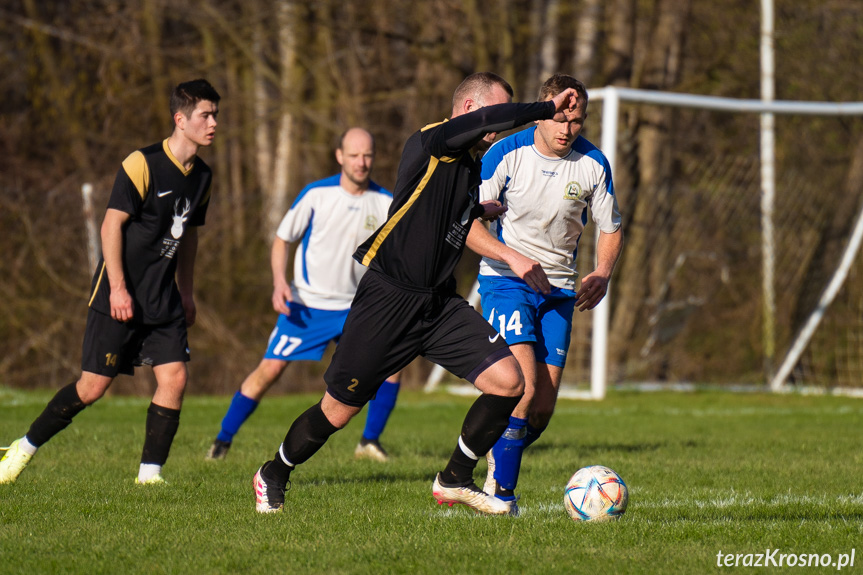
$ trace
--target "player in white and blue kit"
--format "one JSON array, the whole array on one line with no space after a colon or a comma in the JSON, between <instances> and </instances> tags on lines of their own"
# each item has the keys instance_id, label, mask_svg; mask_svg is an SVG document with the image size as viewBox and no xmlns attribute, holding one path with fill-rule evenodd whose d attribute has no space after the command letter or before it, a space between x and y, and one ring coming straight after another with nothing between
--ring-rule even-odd
<instances>
[{"instance_id":1,"label":"player in white and blue kit","mask_svg":"<svg viewBox=\"0 0 863 575\"><path fill-rule=\"evenodd\" d=\"M263 358L255 370L246 377L223 419L221 429L208 452L207 459L224 459L238 430L256 408L263 395L277 381L291 360L321 360L328 343L338 341L359 281L366 268L351 257L354 251L386 218L393 195L369 179L374 157L374 142L370 133L354 127L342 136L336 158L342 169L340 174L309 184L302 190L281 222L272 246L271 263L274 281L273 307L280 315ZM355 456L387 461L388 455L379 444L379 438L395 404L399 387L399 373L387 379L369 405L366 428L355 452ZM293 287L287 283L286 272L289 250L295 244Z\"/></svg>"},{"instance_id":2,"label":"player in white and blue kit","mask_svg":"<svg viewBox=\"0 0 863 575\"><path fill-rule=\"evenodd\" d=\"M518 514L515 491L523 450L535 441L546 428L553 412L570 342L572 318L576 305L581 312L594 308L605 295L611 275L622 248L623 234L609 164L603 153L580 134L587 116L587 93L584 84L570 76L558 74L546 81L540 90L539 101L546 101L570 87L578 92L578 105L565 122L537 121L536 126L507 137L493 145L482 159L481 201L498 199L508 207L507 212L488 229L474 221L466 245L482 256L479 279L483 315L507 341L525 376L525 394L512 414L508 428L488 454L489 470L484 491L510 503L511 514ZM578 243L587 221L588 209L600 232L597 248L597 268L583 278L577 292L576 262Z\"/></svg>"}]
</instances>

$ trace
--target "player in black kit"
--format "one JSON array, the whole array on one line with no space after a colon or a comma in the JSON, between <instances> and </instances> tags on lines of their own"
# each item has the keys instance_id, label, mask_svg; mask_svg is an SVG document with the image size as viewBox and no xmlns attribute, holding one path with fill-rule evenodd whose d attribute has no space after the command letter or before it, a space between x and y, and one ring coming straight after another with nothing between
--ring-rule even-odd
<instances>
[{"instance_id":1,"label":"player in black kit","mask_svg":"<svg viewBox=\"0 0 863 575\"><path fill-rule=\"evenodd\" d=\"M195 80L178 85L171 94L170 107L174 122L173 134L163 141L133 152L124 161L116 177L101 230L103 258L94 274L82 354L82 373L79 380L60 389L33 423L25 436L13 442L0 462L0 483L13 483L39 447L70 424L74 416L104 395L118 373L132 374L136 365L151 365L158 385L147 412L145 441L136 482L145 485L164 483L161 472L177 430L189 359L187 328L194 322L193 273L197 249L197 227L203 225L210 198L212 171L197 155L198 149L213 144L220 96L206 80Z\"/></svg>"},{"instance_id":2,"label":"player in black kit","mask_svg":"<svg viewBox=\"0 0 863 575\"><path fill-rule=\"evenodd\" d=\"M343 427L373 396L386 377L421 355L473 383L482 393L466 416L456 448L446 468L435 477L432 494L441 503L462 503L486 514L508 514L510 505L483 492L472 481L477 459L485 455L506 428L511 411L523 395L523 375L502 337L456 292L453 271L462 254L471 223L475 218L494 219L506 210L497 201L477 204L480 170L479 154L489 148L497 133L539 119L564 119L563 110L575 108L577 98L571 89L549 101L529 104L512 104L512 87L498 75L482 72L469 77L454 91L452 119L425 127L410 137L404 148L392 202L387 220L353 255L370 269L360 282L331 365L324 376L329 387L321 401L296 418L273 460L264 464L255 475L256 509L260 513L277 512L283 507L285 489L292 469L310 458L334 432Z\"/></svg>"}]
</instances>

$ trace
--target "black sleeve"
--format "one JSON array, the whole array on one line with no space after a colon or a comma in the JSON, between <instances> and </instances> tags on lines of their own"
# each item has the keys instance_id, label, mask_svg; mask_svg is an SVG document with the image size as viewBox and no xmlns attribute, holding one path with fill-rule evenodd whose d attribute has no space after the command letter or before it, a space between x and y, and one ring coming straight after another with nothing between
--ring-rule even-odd
<instances>
[{"instance_id":1,"label":"black sleeve","mask_svg":"<svg viewBox=\"0 0 863 575\"><path fill-rule=\"evenodd\" d=\"M488 133L505 131L535 120L551 119L555 113L554 103L550 101L531 103L515 103L501 104L483 107L473 112L455 117L442 125L444 143L451 151L458 151L470 149Z\"/></svg>"}]
</instances>

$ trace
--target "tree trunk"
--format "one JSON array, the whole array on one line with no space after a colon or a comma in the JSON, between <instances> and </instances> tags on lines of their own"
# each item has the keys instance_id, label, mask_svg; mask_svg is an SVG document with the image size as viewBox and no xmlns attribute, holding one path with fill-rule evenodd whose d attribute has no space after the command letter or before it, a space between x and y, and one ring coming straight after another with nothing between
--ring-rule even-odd
<instances>
[{"instance_id":1,"label":"tree trunk","mask_svg":"<svg viewBox=\"0 0 863 575\"><path fill-rule=\"evenodd\" d=\"M296 57L296 28L298 24L298 10L295 2L291 0L279 0L277 4L276 19L278 26L279 53L281 65L280 100L280 109L278 131L276 139L275 161L272 186L268 191L267 209L265 216L267 237L272 238L289 205L288 195L289 189L290 162L293 154L294 124L293 105L293 82Z\"/></svg>"},{"instance_id":2,"label":"tree trunk","mask_svg":"<svg viewBox=\"0 0 863 575\"><path fill-rule=\"evenodd\" d=\"M612 322L610 349L618 351L614 362L619 364L623 360L626 344L631 340L640 319L638 313L646 299L657 293L668 271L668 209L670 198L668 136L673 112L667 107L645 106L640 109L637 137L638 182L639 192L633 204L624 202L623 209L632 211L632 217L626 231L626 248L621 274L627 281L621 287ZM636 70L643 70L643 87L660 90L666 89L676 83L679 75L681 50L690 0L660 0L657 5L657 19L639 40L645 49L634 52L645 54L643 61L636 62Z\"/></svg>"},{"instance_id":3,"label":"tree trunk","mask_svg":"<svg viewBox=\"0 0 863 575\"><path fill-rule=\"evenodd\" d=\"M590 88L593 82L596 70L596 56L599 41L603 6L601 0L583 0L581 9L578 13L578 19L574 50L573 74Z\"/></svg>"},{"instance_id":4,"label":"tree trunk","mask_svg":"<svg viewBox=\"0 0 863 575\"><path fill-rule=\"evenodd\" d=\"M537 88L534 92L535 95L538 91L538 87L548 78L558 71L559 64L558 51L558 45L560 4L560 0L546 0L542 29L542 33L540 39L540 52L541 56L539 77L536 78ZM537 97L533 94L533 98Z\"/></svg>"}]
</instances>

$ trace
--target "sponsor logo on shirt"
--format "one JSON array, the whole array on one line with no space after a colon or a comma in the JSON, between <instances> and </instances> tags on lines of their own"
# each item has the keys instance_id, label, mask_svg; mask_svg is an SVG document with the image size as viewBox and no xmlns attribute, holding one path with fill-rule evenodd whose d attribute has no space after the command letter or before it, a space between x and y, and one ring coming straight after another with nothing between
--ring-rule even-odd
<instances>
[{"instance_id":1,"label":"sponsor logo on shirt","mask_svg":"<svg viewBox=\"0 0 863 575\"><path fill-rule=\"evenodd\" d=\"M571 181L566 185L564 193L564 199L571 200L578 200L583 198L583 190L579 182L575 181Z\"/></svg>"},{"instance_id":2,"label":"sponsor logo on shirt","mask_svg":"<svg viewBox=\"0 0 863 575\"><path fill-rule=\"evenodd\" d=\"M558 176L558 172L552 170L548 170L542 169L541 172L543 176L553 178Z\"/></svg>"},{"instance_id":3,"label":"sponsor logo on shirt","mask_svg":"<svg viewBox=\"0 0 863 575\"><path fill-rule=\"evenodd\" d=\"M168 190L166 191L157 191L157 197L161 198L170 194L174 191L172 190Z\"/></svg>"}]
</instances>

